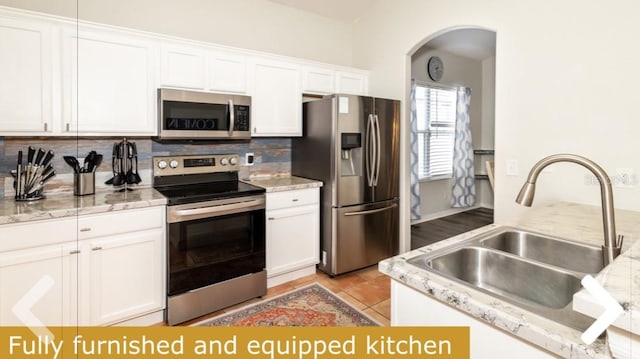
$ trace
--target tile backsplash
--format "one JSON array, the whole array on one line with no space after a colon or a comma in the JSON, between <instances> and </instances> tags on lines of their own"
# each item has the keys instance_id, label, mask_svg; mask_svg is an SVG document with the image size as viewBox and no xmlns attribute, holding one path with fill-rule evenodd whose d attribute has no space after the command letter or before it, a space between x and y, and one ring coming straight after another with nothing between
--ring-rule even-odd
<instances>
[{"instance_id":1,"label":"tile backsplash","mask_svg":"<svg viewBox=\"0 0 640 359\"><path fill-rule=\"evenodd\" d=\"M248 141L186 142L157 142L147 138L129 138L128 140L136 143L138 151L138 167L142 182L139 186L151 186L152 166L152 156L207 154L233 153L240 155L240 178L266 176L291 175L291 140L287 138L259 138ZM63 161L63 156L68 155L78 157L81 165L85 156L93 149L104 156L104 160L96 172L96 190L107 190L112 187L103 183L112 176L112 143L122 141L121 137L97 138L0 138L0 198L14 196L13 181L9 171L15 169L18 151L22 150L25 157L28 146L54 151L53 165L57 175L45 187L44 194L58 192L73 192L73 170ZM245 166L245 153L254 153L254 166Z\"/></svg>"}]
</instances>

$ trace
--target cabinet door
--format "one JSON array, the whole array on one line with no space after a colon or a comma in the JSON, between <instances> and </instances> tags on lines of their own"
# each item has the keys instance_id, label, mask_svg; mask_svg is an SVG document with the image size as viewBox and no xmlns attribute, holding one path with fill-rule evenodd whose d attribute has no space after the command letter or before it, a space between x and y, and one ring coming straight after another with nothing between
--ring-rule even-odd
<instances>
[{"instance_id":1,"label":"cabinet door","mask_svg":"<svg viewBox=\"0 0 640 359\"><path fill-rule=\"evenodd\" d=\"M65 119L65 130L71 134L76 132L88 135L124 135L129 134L154 135L156 127L155 111L156 91L153 72L154 46L150 41L129 35L81 28L79 31L67 30L65 36L64 63L68 76L64 75L66 100Z\"/></svg>"},{"instance_id":2,"label":"cabinet door","mask_svg":"<svg viewBox=\"0 0 640 359\"><path fill-rule=\"evenodd\" d=\"M205 72L205 51L199 48L165 44L162 46L161 59L161 85L165 86L203 90L205 87L205 81L206 77Z\"/></svg>"},{"instance_id":3,"label":"cabinet door","mask_svg":"<svg viewBox=\"0 0 640 359\"><path fill-rule=\"evenodd\" d=\"M363 73L344 71L338 71L336 74L336 82L337 92L346 94L363 95L367 95L368 91L368 76Z\"/></svg>"},{"instance_id":4,"label":"cabinet door","mask_svg":"<svg viewBox=\"0 0 640 359\"><path fill-rule=\"evenodd\" d=\"M31 135L39 133L47 134L52 128L53 81L52 77L53 65L52 47L53 39L53 30L50 25L41 23L0 18L0 135Z\"/></svg>"},{"instance_id":5,"label":"cabinet door","mask_svg":"<svg viewBox=\"0 0 640 359\"><path fill-rule=\"evenodd\" d=\"M270 61L261 61L255 63L253 67L252 92L252 121L253 127L252 136L302 136L302 131L302 100L300 82L300 71L297 66L289 63Z\"/></svg>"},{"instance_id":6,"label":"cabinet door","mask_svg":"<svg viewBox=\"0 0 640 359\"><path fill-rule=\"evenodd\" d=\"M316 94L330 94L335 92L335 80L336 76L335 71L326 69L307 67L303 69L302 90L303 93Z\"/></svg>"},{"instance_id":7,"label":"cabinet door","mask_svg":"<svg viewBox=\"0 0 640 359\"><path fill-rule=\"evenodd\" d=\"M211 51L208 55L208 90L217 91L239 93L247 93L247 62L244 56L232 54L216 52Z\"/></svg>"},{"instance_id":8,"label":"cabinet door","mask_svg":"<svg viewBox=\"0 0 640 359\"><path fill-rule=\"evenodd\" d=\"M270 277L319 263L319 209L317 205L302 206L286 209L267 211L267 217L266 258L267 276Z\"/></svg>"},{"instance_id":9,"label":"cabinet door","mask_svg":"<svg viewBox=\"0 0 640 359\"><path fill-rule=\"evenodd\" d=\"M165 280L164 267L163 233L162 229L155 229L99 239L90 240L90 274L90 325L106 325L157 310L162 309L164 300L164 288L163 284Z\"/></svg>"},{"instance_id":10,"label":"cabinet door","mask_svg":"<svg viewBox=\"0 0 640 359\"><path fill-rule=\"evenodd\" d=\"M12 310L15 305L26 296L35 299L32 307L28 309L38 321L47 326L73 325L77 323L76 318L77 269L78 252L73 245L52 245L40 247L0 253L0 325L14 325L21 326L33 324L23 322L24 318L18 318Z\"/></svg>"}]
</instances>

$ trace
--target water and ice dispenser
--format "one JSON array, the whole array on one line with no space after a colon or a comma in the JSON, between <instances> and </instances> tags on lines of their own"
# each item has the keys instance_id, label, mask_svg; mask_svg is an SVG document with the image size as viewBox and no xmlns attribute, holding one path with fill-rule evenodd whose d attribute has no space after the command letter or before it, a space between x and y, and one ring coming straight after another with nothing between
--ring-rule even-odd
<instances>
[{"instance_id":1,"label":"water and ice dispenser","mask_svg":"<svg viewBox=\"0 0 640 359\"><path fill-rule=\"evenodd\" d=\"M361 133L341 133L341 176L362 176L362 144Z\"/></svg>"}]
</instances>

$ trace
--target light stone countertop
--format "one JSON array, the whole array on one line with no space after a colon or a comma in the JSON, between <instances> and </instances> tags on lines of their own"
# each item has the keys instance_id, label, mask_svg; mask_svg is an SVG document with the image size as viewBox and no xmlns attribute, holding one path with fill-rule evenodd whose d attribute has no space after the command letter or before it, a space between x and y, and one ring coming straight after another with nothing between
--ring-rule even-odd
<instances>
[{"instance_id":1,"label":"light stone countertop","mask_svg":"<svg viewBox=\"0 0 640 359\"><path fill-rule=\"evenodd\" d=\"M94 195L76 196L71 193L60 193L49 196L41 200L30 202L19 202L11 198L0 199L0 225L14 223L68 217L89 214L95 214L130 209L166 205L167 201L165 197L152 188L136 188L135 190L124 192L110 191L98 192Z\"/></svg>"},{"instance_id":2,"label":"light stone countertop","mask_svg":"<svg viewBox=\"0 0 640 359\"><path fill-rule=\"evenodd\" d=\"M581 339L582 332L537 315L521 308L465 286L432 272L424 270L406 263L407 259L420 255L459 244L477 235L499 228L500 224L493 224L451 238L380 262L379 270L399 282L414 288L478 319L566 358L611 358L611 353L605 339L599 339L590 345L584 344ZM626 235L622 255L595 277L625 308L625 315L613 325L638 329L639 323L638 318L640 283L640 241L634 244L634 239L640 238L640 213L631 211L616 210L616 221L618 232ZM568 203L559 203L545 207L533 207L519 223L507 223L514 226L599 246L603 243L602 217L599 207ZM583 289L574 296L574 309L589 315L576 307L580 307L583 299L587 302L592 298Z\"/></svg>"},{"instance_id":3,"label":"light stone countertop","mask_svg":"<svg viewBox=\"0 0 640 359\"><path fill-rule=\"evenodd\" d=\"M275 177L254 178L242 179L243 182L260 187L265 188L267 192L276 192L312 188L322 187L323 185L322 181L321 181L294 176L273 176Z\"/></svg>"}]
</instances>

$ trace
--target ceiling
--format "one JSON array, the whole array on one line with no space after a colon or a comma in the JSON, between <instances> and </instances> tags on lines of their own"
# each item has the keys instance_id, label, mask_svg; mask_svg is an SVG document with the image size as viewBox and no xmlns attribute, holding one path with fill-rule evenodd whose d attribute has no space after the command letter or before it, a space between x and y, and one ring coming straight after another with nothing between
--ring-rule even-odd
<instances>
[{"instance_id":1,"label":"ceiling","mask_svg":"<svg viewBox=\"0 0 640 359\"><path fill-rule=\"evenodd\" d=\"M482 60L495 55L496 47L496 41L495 32L479 29L458 29L443 34L429 41L425 46L434 49L456 55L477 60Z\"/></svg>"},{"instance_id":2,"label":"ceiling","mask_svg":"<svg viewBox=\"0 0 640 359\"><path fill-rule=\"evenodd\" d=\"M268 0L276 3L310 12L339 21L350 23L354 22L364 14L377 0L298 0Z\"/></svg>"}]
</instances>

